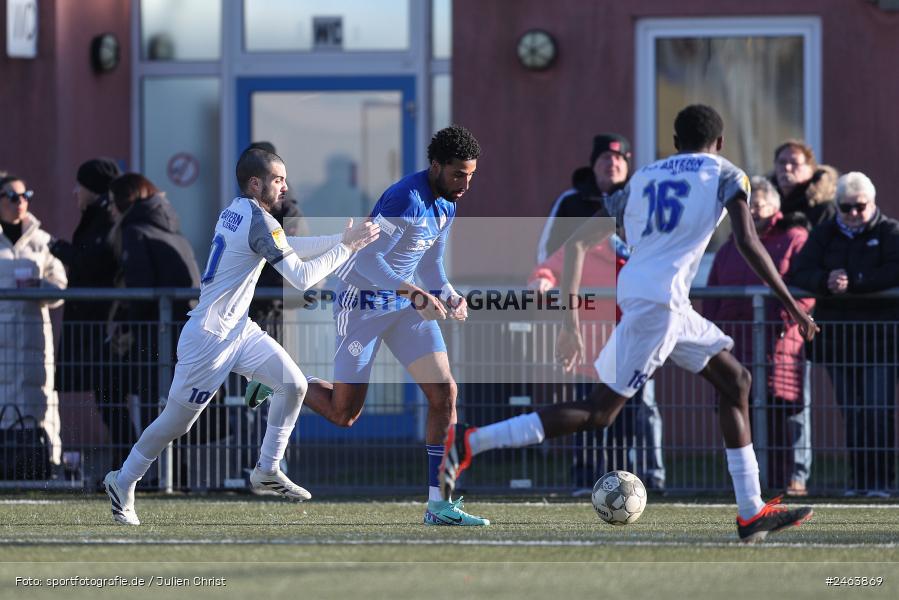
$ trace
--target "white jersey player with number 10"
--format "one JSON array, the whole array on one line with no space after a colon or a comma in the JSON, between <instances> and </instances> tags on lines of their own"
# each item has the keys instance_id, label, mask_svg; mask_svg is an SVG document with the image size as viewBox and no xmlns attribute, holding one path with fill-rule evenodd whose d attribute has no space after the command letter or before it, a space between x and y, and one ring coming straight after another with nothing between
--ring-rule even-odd
<instances>
[{"instance_id":1,"label":"white jersey player with number 10","mask_svg":"<svg viewBox=\"0 0 899 600\"><path fill-rule=\"evenodd\" d=\"M380 227L367 221L338 235L310 238L288 237L269 211L277 206L286 192L286 170L279 156L256 148L243 153L237 165L237 177L242 193L219 215L205 272L202 277L200 298L179 338L175 373L164 411L146 428L120 470L108 473L104 481L116 522L127 525L140 525L134 509L134 487L164 447L188 431L231 372L262 382L274 390L259 459L250 479L253 489L268 489L292 500L308 500L312 495L286 477L278 467L300 411L307 387L306 377L283 348L248 317L248 311L263 264L267 261L293 286L304 291L345 263L355 251L377 239Z\"/></svg>"}]
</instances>

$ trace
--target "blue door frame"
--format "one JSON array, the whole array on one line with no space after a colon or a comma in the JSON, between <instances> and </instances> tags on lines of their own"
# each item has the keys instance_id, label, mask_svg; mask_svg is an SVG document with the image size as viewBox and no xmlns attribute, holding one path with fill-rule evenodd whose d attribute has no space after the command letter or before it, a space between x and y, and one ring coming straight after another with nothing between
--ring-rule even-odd
<instances>
[{"instance_id":1,"label":"blue door frame","mask_svg":"<svg viewBox=\"0 0 899 600\"><path fill-rule=\"evenodd\" d=\"M237 104L237 157L252 141L251 122L252 96L253 92L276 91L400 91L402 95L402 130L401 134L402 152L402 170L404 175L415 171L416 156L415 137L415 111L406 110L410 106L415 106L415 78L411 76L363 76L357 77L335 76L306 76L302 77L266 77L236 78ZM365 415L350 429L336 427L317 415L305 415L299 420L294 435L306 440L335 441L365 438L413 438L416 434L416 411L415 402L419 395L417 386L406 373L406 381L403 386L403 411L397 414L377 415Z\"/></svg>"}]
</instances>

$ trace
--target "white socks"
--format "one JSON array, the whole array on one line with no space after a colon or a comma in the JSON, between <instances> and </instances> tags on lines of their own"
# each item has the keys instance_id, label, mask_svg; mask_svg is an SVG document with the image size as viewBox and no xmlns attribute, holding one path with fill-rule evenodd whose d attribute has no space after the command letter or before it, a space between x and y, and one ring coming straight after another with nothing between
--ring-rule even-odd
<instances>
[{"instance_id":1,"label":"white socks","mask_svg":"<svg viewBox=\"0 0 899 600\"><path fill-rule=\"evenodd\" d=\"M479 428L470 436L469 440L473 455L496 448L521 447L541 443L545 437L542 422L537 413L528 413Z\"/></svg>"},{"instance_id":2,"label":"white socks","mask_svg":"<svg viewBox=\"0 0 899 600\"><path fill-rule=\"evenodd\" d=\"M293 423L285 427L278 427L268 423L260 452L260 457L257 466L263 473L269 474L273 474L278 470L278 466L285 453L290 436L294 428Z\"/></svg>"},{"instance_id":3,"label":"white socks","mask_svg":"<svg viewBox=\"0 0 899 600\"><path fill-rule=\"evenodd\" d=\"M726 448L728 469L732 479L740 518L747 520L755 516L765 506L761 496L759 477L759 470L752 443L742 448Z\"/></svg>"},{"instance_id":4,"label":"white socks","mask_svg":"<svg viewBox=\"0 0 899 600\"><path fill-rule=\"evenodd\" d=\"M130 452L119 472L117 479L118 484L126 489L135 486L137 481L141 479L154 461L156 457L148 458L142 455L135 446Z\"/></svg>"}]
</instances>

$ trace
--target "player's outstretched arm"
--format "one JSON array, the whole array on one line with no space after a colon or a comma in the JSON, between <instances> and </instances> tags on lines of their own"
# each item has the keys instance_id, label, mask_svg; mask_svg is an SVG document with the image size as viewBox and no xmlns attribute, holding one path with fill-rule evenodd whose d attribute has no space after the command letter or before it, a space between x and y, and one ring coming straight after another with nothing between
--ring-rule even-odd
<instances>
[{"instance_id":1,"label":"player's outstretched arm","mask_svg":"<svg viewBox=\"0 0 899 600\"><path fill-rule=\"evenodd\" d=\"M342 241L343 233L320 236L287 236L287 244L292 248L299 258L303 259L321 254L329 250Z\"/></svg>"},{"instance_id":2,"label":"player's outstretched arm","mask_svg":"<svg viewBox=\"0 0 899 600\"><path fill-rule=\"evenodd\" d=\"M342 237L342 241L328 251L313 259L306 261L301 260L294 251L284 255L272 263L276 270L292 285L296 288L305 291L331 273L348 260L352 253L363 248L377 239L380 232L379 225L366 220L353 228L351 220Z\"/></svg>"},{"instance_id":3,"label":"player's outstretched arm","mask_svg":"<svg viewBox=\"0 0 899 600\"><path fill-rule=\"evenodd\" d=\"M753 271L768 285L783 304L790 315L797 323L804 339L811 341L819 329L812 319L799 305L791 294L757 235L744 192L740 192L728 201L725 205L731 220L732 229L736 246Z\"/></svg>"}]
</instances>

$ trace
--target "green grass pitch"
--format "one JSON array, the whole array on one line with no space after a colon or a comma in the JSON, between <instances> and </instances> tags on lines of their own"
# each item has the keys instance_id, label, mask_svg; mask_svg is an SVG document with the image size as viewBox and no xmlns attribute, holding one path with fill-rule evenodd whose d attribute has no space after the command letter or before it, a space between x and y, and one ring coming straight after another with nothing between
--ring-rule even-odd
<instances>
[{"instance_id":1,"label":"green grass pitch","mask_svg":"<svg viewBox=\"0 0 899 600\"><path fill-rule=\"evenodd\" d=\"M764 544L748 547L736 542L733 506L723 503L689 503L653 498L637 524L616 528L599 521L587 499L467 499L466 510L493 520L488 528L425 527L421 523L425 505L420 501L355 501L318 499L302 504L244 496L138 496L137 510L143 525L132 529L113 524L106 496L0 496L0 598L201 597L258 599L267 598L511 598L728 598L899 598L899 504L816 502L813 521L770 537ZM51 590L48 578L112 578L143 578L144 587L87 587L69 583ZM884 578L880 585L827 585L827 578ZM43 585L27 585L16 577L38 579ZM226 585L207 585L218 577Z\"/></svg>"}]
</instances>

